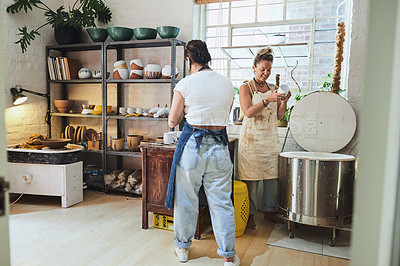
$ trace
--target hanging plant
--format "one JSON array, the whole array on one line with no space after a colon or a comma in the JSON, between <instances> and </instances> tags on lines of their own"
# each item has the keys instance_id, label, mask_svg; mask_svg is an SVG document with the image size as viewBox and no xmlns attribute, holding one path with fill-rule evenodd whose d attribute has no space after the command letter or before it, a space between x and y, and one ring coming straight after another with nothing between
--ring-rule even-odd
<instances>
[{"instance_id":1,"label":"hanging plant","mask_svg":"<svg viewBox=\"0 0 400 266\"><path fill-rule=\"evenodd\" d=\"M54 28L62 26L69 26L76 29L80 29L84 27L96 27L95 21L97 20L102 23L107 23L111 21L112 15L110 10L102 0L76 0L72 6L73 7L68 7L68 11L62 6L55 11L50 8L43 2L39 0L15 0L13 4L6 8L7 13L16 14L23 10L27 13L35 8L38 9L43 10L46 22L37 28L29 31L26 25L18 29L19 33L16 35L21 36L19 40L14 43L20 44L22 52L23 54L27 48L36 37L36 36L40 35L39 30L46 25L50 25Z\"/></svg>"}]
</instances>

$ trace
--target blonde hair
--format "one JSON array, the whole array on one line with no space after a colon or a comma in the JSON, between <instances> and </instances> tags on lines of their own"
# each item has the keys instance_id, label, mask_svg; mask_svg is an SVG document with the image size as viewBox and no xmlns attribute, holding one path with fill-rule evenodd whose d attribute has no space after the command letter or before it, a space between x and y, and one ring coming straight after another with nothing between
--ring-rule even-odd
<instances>
[{"instance_id":1,"label":"blonde hair","mask_svg":"<svg viewBox=\"0 0 400 266\"><path fill-rule=\"evenodd\" d=\"M264 61L264 60L273 62L273 52L272 48L268 47L266 48L260 49L257 53L256 58L255 56L254 61L253 63L255 67L260 61Z\"/></svg>"}]
</instances>

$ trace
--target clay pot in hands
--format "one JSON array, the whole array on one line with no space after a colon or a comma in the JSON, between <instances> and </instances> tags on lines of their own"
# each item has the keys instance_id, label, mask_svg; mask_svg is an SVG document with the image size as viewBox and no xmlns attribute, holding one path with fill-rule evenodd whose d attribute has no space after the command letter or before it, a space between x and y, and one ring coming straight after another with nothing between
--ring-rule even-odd
<instances>
[{"instance_id":1,"label":"clay pot in hands","mask_svg":"<svg viewBox=\"0 0 400 266\"><path fill-rule=\"evenodd\" d=\"M157 79L161 78L161 67L159 65L153 64L148 64L144 69L144 77L148 79Z\"/></svg>"},{"instance_id":2,"label":"clay pot in hands","mask_svg":"<svg viewBox=\"0 0 400 266\"><path fill-rule=\"evenodd\" d=\"M172 67L169 65L165 65L162 69L162 77L165 78L169 79L172 78ZM178 76L178 70L179 69L175 68L175 78L179 77Z\"/></svg>"}]
</instances>

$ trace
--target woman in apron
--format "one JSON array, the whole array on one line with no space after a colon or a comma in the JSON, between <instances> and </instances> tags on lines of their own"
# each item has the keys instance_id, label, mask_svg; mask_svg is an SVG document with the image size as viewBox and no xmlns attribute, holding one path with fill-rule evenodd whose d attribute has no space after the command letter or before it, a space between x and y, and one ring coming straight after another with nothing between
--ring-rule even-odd
<instances>
[{"instance_id":1,"label":"woman in apron","mask_svg":"<svg viewBox=\"0 0 400 266\"><path fill-rule=\"evenodd\" d=\"M252 80L243 84L240 88L240 104L245 116L243 120L240 136L238 154L238 163L239 179L243 181L247 184L250 202L250 211L247 227L254 230L256 226L254 220L254 214L261 208L264 212L264 218L279 222L283 221L275 214L277 210L278 192L278 162L280 150L277 128L277 121L281 119L285 114L287 102L291 95L290 91L287 95L275 92L275 86L266 82L271 73L273 59L272 48L260 49L254 60L253 69L255 75ZM258 187L262 184L263 187L262 206L257 206Z\"/></svg>"}]
</instances>

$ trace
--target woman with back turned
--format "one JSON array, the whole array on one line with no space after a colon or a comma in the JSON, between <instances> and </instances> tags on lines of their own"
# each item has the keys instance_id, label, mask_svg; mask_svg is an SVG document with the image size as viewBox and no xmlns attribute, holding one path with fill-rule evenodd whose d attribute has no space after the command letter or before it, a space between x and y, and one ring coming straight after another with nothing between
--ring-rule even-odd
<instances>
[{"instance_id":1,"label":"woman with back turned","mask_svg":"<svg viewBox=\"0 0 400 266\"><path fill-rule=\"evenodd\" d=\"M208 63L212 60L204 41L193 40L187 43L184 56L191 74L183 79L176 85L168 121L169 127L175 127L180 122L184 110L186 122L174 153L165 205L169 210L174 199L174 240L176 247L175 252L180 262L186 262L189 258L189 250L195 231L197 222L199 199L198 194L200 186L203 184L211 216L213 230L218 246L218 254L224 258L224 265L239 265L239 259L236 254L235 247L235 231L234 208L231 200L232 186L232 175L233 167L230 159L226 129L229 119L229 113L233 102L234 92L233 86L229 79L211 70Z\"/></svg>"}]
</instances>

